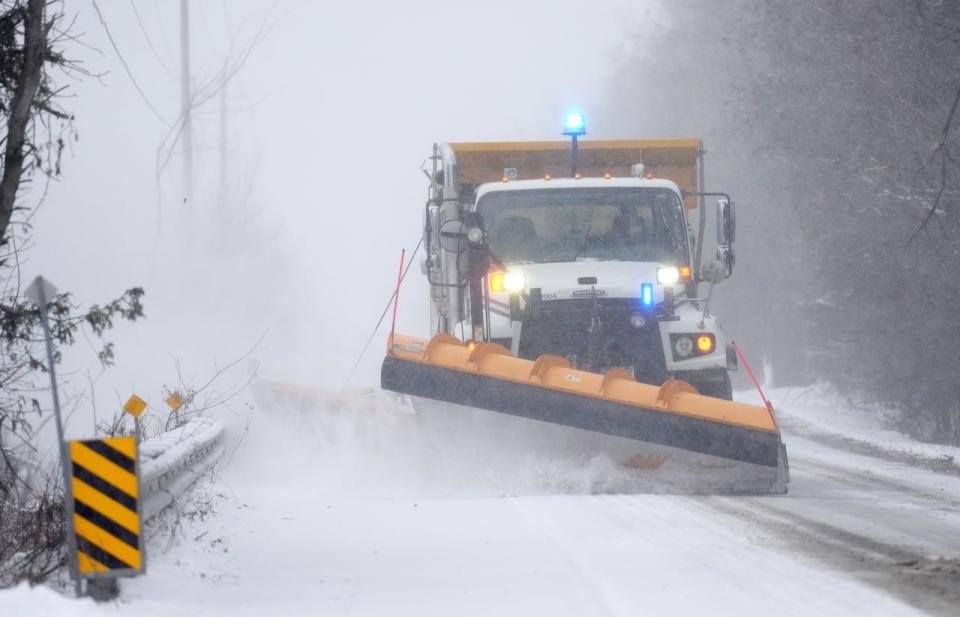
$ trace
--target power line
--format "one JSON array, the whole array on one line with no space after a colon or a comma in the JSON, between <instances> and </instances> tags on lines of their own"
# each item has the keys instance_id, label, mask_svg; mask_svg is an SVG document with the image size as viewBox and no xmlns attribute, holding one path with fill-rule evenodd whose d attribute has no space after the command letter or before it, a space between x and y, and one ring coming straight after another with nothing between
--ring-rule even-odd
<instances>
[{"instance_id":1,"label":"power line","mask_svg":"<svg viewBox=\"0 0 960 617\"><path fill-rule=\"evenodd\" d=\"M176 76L163 60L161 56L152 41L136 6L134 0L130 0L130 5L140 29L148 46L153 54L158 63L170 77L176 79Z\"/></svg>"},{"instance_id":2,"label":"power line","mask_svg":"<svg viewBox=\"0 0 960 617\"><path fill-rule=\"evenodd\" d=\"M150 101L136 80L129 66L120 51L111 33L104 17L96 0L91 0L94 8L109 40L126 73L140 96L145 103L155 116L163 123L169 127L169 124L158 110Z\"/></svg>"},{"instance_id":3,"label":"power line","mask_svg":"<svg viewBox=\"0 0 960 617\"><path fill-rule=\"evenodd\" d=\"M190 55L189 0L181 0L180 7L181 99L181 130L183 153L183 170L182 187L184 202L192 205L193 189L193 157L191 113L193 108L191 90Z\"/></svg>"}]
</instances>

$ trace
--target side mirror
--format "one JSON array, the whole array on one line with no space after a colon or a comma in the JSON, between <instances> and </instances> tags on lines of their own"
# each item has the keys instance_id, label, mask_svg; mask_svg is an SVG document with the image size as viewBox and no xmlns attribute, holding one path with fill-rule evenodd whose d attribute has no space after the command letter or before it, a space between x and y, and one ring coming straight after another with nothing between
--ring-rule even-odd
<instances>
[{"instance_id":1,"label":"side mirror","mask_svg":"<svg viewBox=\"0 0 960 617\"><path fill-rule=\"evenodd\" d=\"M723 281L723 280L729 276L727 268L721 261L715 260L710 260L703 264L701 271L701 279L713 285Z\"/></svg>"},{"instance_id":2,"label":"side mirror","mask_svg":"<svg viewBox=\"0 0 960 617\"><path fill-rule=\"evenodd\" d=\"M463 221L456 219L446 221L439 227L439 243L443 250L453 253L463 253L468 246L467 229Z\"/></svg>"},{"instance_id":3,"label":"side mirror","mask_svg":"<svg viewBox=\"0 0 960 617\"><path fill-rule=\"evenodd\" d=\"M733 202L725 198L721 198L717 203L717 247L716 258L725 267L727 278L732 273L735 261L734 245L736 228L735 215L735 206Z\"/></svg>"}]
</instances>

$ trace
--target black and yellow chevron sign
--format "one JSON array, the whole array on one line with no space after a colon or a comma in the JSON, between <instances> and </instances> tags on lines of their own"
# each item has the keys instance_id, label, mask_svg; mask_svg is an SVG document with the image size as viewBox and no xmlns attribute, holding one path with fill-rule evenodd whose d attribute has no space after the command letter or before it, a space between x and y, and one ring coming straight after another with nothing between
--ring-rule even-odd
<instances>
[{"instance_id":1,"label":"black and yellow chevron sign","mask_svg":"<svg viewBox=\"0 0 960 617\"><path fill-rule=\"evenodd\" d=\"M76 539L77 570L80 575L90 577L98 574L127 575L143 572L143 564L141 524L138 506L139 484L137 473L137 444L134 437L113 438L70 442L70 457L72 465L72 491L74 510L73 522Z\"/></svg>"}]
</instances>

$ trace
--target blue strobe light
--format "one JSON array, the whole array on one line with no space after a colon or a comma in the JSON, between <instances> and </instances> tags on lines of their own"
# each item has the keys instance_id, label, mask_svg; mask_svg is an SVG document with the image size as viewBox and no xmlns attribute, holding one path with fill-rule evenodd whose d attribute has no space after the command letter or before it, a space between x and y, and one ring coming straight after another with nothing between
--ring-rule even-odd
<instances>
[{"instance_id":1,"label":"blue strobe light","mask_svg":"<svg viewBox=\"0 0 960 617\"><path fill-rule=\"evenodd\" d=\"M582 113L578 112L569 112L566 117L564 132L564 135L572 136L577 135L577 136L586 134L586 129L585 120Z\"/></svg>"},{"instance_id":2,"label":"blue strobe light","mask_svg":"<svg viewBox=\"0 0 960 617\"><path fill-rule=\"evenodd\" d=\"M649 308L654 305L653 286L651 283L643 283L641 286L641 303L643 307Z\"/></svg>"}]
</instances>

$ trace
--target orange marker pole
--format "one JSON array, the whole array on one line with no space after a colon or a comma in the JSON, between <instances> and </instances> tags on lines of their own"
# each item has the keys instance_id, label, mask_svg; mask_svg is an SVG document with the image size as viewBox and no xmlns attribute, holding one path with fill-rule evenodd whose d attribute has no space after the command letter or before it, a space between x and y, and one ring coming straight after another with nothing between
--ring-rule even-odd
<instances>
[{"instance_id":1,"label":"orange marker pole","mask_svg":"<svg viewBox=\"0 0 960 617\"><path fill-rule=\"evenodd\" d=\"M392 353L395 330L399 293L402 280L403 269L405 258L405 249L402 248L400 264L394 298L389 346Z\"/></svg>"},{"instance_id":2,"label":"orange marker pole","mask_svg":"<svg viewBox=\"0 0 960 617\"><path fill-rule=\"evenodd\" d=\"M731 344L740 360L746 369L748 374L760 395L775 426L777 425L772 404L765 395L758 381L749 364L735 341L731 341Z\"/></svg>"}]
</instances>

